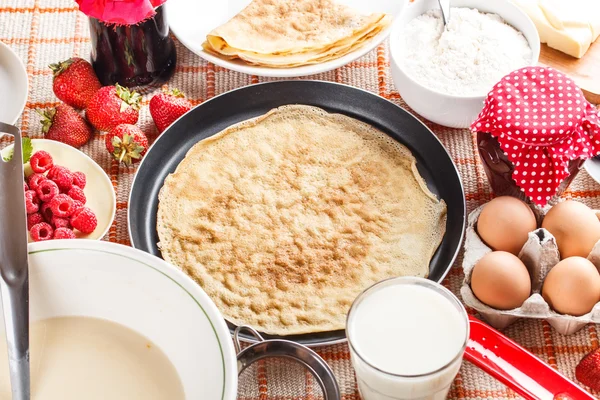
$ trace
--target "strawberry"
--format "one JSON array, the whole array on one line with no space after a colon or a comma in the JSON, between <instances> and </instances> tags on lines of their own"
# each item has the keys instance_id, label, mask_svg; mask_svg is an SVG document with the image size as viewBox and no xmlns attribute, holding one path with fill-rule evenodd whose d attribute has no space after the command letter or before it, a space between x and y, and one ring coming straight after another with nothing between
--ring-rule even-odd
<instances>
[{"instance_id":1,"label":"strawberry","mask_svg":"<svg viewBox=\"0 0 600 400\"><path fill-rule=\"evenodd\" d=\"M575 372L578 381L596 391L600 391L600 349L596 349L583 358L577 366Z\"/></svg>"},{"instance_id":2,"label":"strawberry","mask_svg":"<svg viewBox=\"0 0 600 400\"><path fill-rule=\"evenodd\" d=\"M53 84L53 91L58 98L67 104L78 109L84 109L93 95L102 87L95 73L91 64L84 59L75 57L58 63L48 65L54 73Z\"/></svg>"},{"instance_id":3,"label":"strawberry","mask_svg":"<svg viewBox=\"0 0 600 400\"><path fill-rule=\"evenodd\" d=\"M56 108L47 110L43 112L38 111L42 117L43 132L45 133L45 138L58 141L72 146L78 148L89 141L93 134L91 127L87 123L84 118L79 115L75 109L66 104L59 104Z\"/></svg>"},{"instance_id":4,"label":"strawberry","mask_svg":"<svg viewBox=\"0 0 600 400\"><path fill-rule=\"evenodd\" d=\"M174 89L170 92L166 92L160 93L152 97L149 104L149 111L160 134L161 133L176 120L192 108L192 104L184 96L184 94L177 89Z\"/></svg>"},{"instance_id":5,"label":"strawberry","mask_svg":"<svg viewBox=\"0 0 600 400\"><path fill-rule=\"evenodd\" d=\"M115 159L128 165L139 161L146 152L148 147L148 140L145 134L137 126L128 124L121 124L110 131L105 138L105 144L108 151L112 154Z\"/></svg>"},{"instance_id":6,"label":"strawberry","mask_svg":"<svg viewBox=\"0 0 600 400\"><path fill-rule=\"evenodd\" d=\"M129 90L117 84L114 86L109 86L103 87L94 94L87 107L86 114L89 122L101 131L109 131L120 124L134 124L138 121L141 96L138 92L129 91Z\"/></svg>"}]
</instances>

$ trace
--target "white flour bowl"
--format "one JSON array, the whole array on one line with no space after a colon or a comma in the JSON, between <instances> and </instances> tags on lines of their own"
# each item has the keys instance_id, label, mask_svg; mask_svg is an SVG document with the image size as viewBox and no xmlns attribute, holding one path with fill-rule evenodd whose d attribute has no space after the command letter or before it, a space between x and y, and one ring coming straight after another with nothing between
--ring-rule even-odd
<instances>
[{"instance_id":1,"label":"white flour bowl","mask_svg":"<svg viewBox=\"0 0 600 400\"><path fill-rule=\"evenodd\" d=\"M467 128L483 108L483 104L488 91L492 89L493 84L484 94L473 96L464 96L447 94L429 88L411 78L401 67L403 54L401 52L399 43L403 30L410 21L429 10L439 8L438 0L422 0L415 2L409 3L393 26L390 36L391 70L394 83L397 89L404 100L414 111L427 119L441 125L456 128ZM532 55L529 65L537 65L540 49L540 40L535 25L527 15L507 0L450 0L451 7L464 7L475 8L480 11L498 14L509 24L522 33L531 47Z\"/></svg>"}]
</instances>

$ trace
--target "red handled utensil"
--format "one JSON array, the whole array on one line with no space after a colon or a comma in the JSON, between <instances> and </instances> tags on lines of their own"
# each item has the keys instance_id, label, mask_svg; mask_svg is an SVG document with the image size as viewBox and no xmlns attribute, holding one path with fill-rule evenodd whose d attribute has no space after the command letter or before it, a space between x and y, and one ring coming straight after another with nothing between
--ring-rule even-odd
<instances>
[{"instance_id":1,"label":"red handled utensil","mask_svg":"<svg viewBox=\"0 0 600 400\"><path fill-rule=\"evenodd\" d=\"M503 383L525 398L535 400L557 399L574 400L595 398L566 377L525 349L502 334L476 318L469 316L470 322L470 337L465 351L464 358L483 370Z\"/></svg>"}]
</instances>

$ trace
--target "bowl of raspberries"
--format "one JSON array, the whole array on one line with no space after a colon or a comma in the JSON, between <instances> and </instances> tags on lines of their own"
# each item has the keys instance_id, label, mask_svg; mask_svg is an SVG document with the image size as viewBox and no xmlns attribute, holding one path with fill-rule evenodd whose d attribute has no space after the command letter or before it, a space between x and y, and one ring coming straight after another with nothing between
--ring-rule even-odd
<instances>
[{"instance_id":1,"label":"bowl of raspberries","mask_svg":"<svg viewBox=\"0 0 600 400\"><path fill-rule=\"evenodd\" d=\"M24 140L23 145L25 180L24 186L29 240L34 242L55 239L72 239L76 238L101 239L108 231L113 221L116 208L116 197L111 181L102 168L86 155L73 147L54 141L42 139ZM3 155L8 150L4 148Z\"/></svg>"}]
</instances>

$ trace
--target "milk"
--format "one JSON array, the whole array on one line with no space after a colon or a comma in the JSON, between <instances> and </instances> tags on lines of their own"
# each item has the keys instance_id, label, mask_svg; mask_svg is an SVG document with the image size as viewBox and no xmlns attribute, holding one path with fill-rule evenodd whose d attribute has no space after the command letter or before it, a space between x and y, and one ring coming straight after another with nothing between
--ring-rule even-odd
<instances>
[{"instance_id":1,"label":"milk","mask_svg":"<svg viewBox=\"0 0 600 400\"><path fill-rule=\"evenodd\" d=\"M359 390L364 400L413 399L445 399L451 384L461 365L464 348L468 334L468 321L463 307L451 293L436 283L421 278L397 278L380 283L359 296L349 314L347 328L352 360L356 373Z\"/></svg>"}]
</instances>

